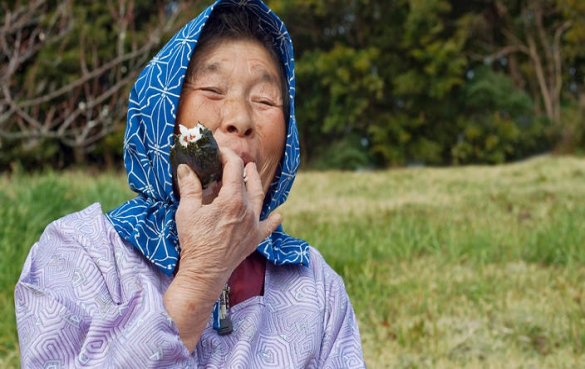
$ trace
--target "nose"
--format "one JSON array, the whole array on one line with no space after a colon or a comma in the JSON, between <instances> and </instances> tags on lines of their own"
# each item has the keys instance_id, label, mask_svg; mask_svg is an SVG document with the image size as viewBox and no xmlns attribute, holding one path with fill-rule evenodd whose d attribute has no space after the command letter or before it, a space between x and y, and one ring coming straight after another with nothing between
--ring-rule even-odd
<instances>
[{"instance_id":1,"label":"nose","mask_svg":"<svg viewBox=\"0 0 585 369\"><path fill-rule=\"evenodd\" d=\"M251 106L243 98L231 98L224 107L222 123L221 124L223 131L229 134L233 134L245 138L251 138L255 133L255 127L253 119Z\"/></svg>"}]
</instances>

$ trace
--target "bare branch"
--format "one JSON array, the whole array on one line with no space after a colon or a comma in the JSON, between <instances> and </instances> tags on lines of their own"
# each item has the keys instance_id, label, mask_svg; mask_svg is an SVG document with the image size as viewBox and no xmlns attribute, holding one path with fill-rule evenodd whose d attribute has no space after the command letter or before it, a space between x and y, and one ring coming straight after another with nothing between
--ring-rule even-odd
<instances>
[{"instance_id":1,"label":"bare branch","mask_svg":"<svg viewBox=\"0 0 585 369\"><path fill-rule=\"evenodd\" d=\"M72 0L61 0L57 8L51 12L45 0L32 0L27 6L17 6L12 11L4 4L6 15L0 25L0 137L7 139L57 139L71 147L88 147L118 127L126 113L126 104L122 103L127 97L126 90L142 69L150 57L151 52L159 43L163 34L169 31L174 25L178 12L166 17L164 13L164 2L158 2L159 23L150 28L145 40L137 37L136 16L134 12L134 0L108 0L108 8L115 23L119 28L117 44L111 59L103 63L97 52L100 48L95 42L81 34L79 46L79 77L68 83L58 87L39 87L47 82L43 77L39 82L32 79L24 86L19 82L22 78L21 70L26 65L37 67L33 60L43 47L64 40L60 48L72 47L66 38L73 28L72 12L67 10L72 5ZM126 50L125 38L129 36L131 41L130 51Z\"/></svg>"},{"instance_id":2,"label":"bare branch","mask_svg":"<svg viewBox=\"0 0 585 369\"><path fill-rule=\"evenodd\" d=\"M561 74L562 70L561 51L561 46L560 48L562 34L570 28L572 27L572 21L566 21L558 27L555 31L553 42L552 49L554 53L554 71L556 78L556 85L555 87L559 94L562 87L562 81Z\"/></svg>"},{"instance_id":3,"label":"bare branch","mask_svg":"<svg viewBox=\"0 0 585 369\"><path fill-rule=\"evenodd\" d=\"M555 110L554 112L555 122L561 122L561 116L560 107L561 103L560 98L563 83L562 74L561 43L561 37L563 33L569 29L572 25L572 21L566 21L557 28L554 35L553 42L552 51L554 54L553 64L554 88L555 105L554 103Z\"/></svg>"},{"instance_id":4,"label":"bare branch","mask_svg":"<svg viewBox=\"0 0 585 369\"><path fill-rule=\"evenodd\" d=\"M541 108L540 104L543 104L548 118L557 125L561 123L561 114L562 70L561 39L564 32L571 27L572 21L566 21L560 24L555 24L555 20L563 16L558 6L552 2L535 0L521 3L519 14L511 15L504 1L496 0L493 11L498 20L502 22L495 31L499 31L505 38L505 44L494 53L486 55L474 55L472 59L479 60L488 58L497 59L513 53L521 53L528 56L528 62L531 67L529 72L525 74L525 80L529 82L530 88L540 97L535 100L537 111Z\"/></svg>"},{"instance_id":5,"label":"bare branch","mask_svg":"<svg viewBox=\"0 0 585 369\"><path fill-rule=\"evenodd\" d=\"M525 54L530 55L530 51L526 46L522 45L510 45L503 48L492 54L486 55L481 56L481 60L485 60L487 59L492 60L496 60L506 56L513 53L520 52Z\"/></svg>"}]
</instances>

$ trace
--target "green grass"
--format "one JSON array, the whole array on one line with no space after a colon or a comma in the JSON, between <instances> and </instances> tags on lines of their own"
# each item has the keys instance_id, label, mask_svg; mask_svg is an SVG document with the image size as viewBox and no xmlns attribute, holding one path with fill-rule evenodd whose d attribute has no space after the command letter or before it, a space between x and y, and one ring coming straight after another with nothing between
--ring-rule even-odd
<instances>
[{"instance_id":1,"label":"green grass","mask_svg":"<svg viewBox=\"0 0 585 369\"><path fill-rule=\"evenodd\" d=\"M298 177L289 200L280 211L285 217L284 228L295 236L306 239L320 250L331 265L343 276L359 320L366 359L369 368L585 368L585 160L571 157L543 157L518 164L490 167L400 169L377 172L302 172ZM48 173L32 176L17 174L0 178L0 269L0 310L6 318L0 324L0 367L18 367L19 363L12 294L22 264L30 247L50 221L99 200L106 211L131 196L123 176L106 174L96 176L82 172Z\"/></svg>"}]
</instances>

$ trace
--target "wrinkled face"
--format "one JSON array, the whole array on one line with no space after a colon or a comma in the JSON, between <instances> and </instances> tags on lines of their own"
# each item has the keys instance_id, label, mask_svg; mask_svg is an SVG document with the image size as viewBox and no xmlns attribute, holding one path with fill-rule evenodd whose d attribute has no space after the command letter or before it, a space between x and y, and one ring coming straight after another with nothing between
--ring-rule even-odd
<instances>
[{"instance_id":1,"label":"wrinkled face","mask_svg":"<svg viewBox=\"0 0 585 369\"><path fill-rule=\"evenodd\" d=\"M192 129L199 121L211 130L220 147L227 147L233 150L243 159L244 163L255 162L259 171L265 194L269 187L284 150L286 131L281 84L277 66L266 49L259 42L239 40L237 41L224 41L199 56L196 62L192 78L185 81L177 115L177 122Z\"/></svg>"}]
</instances>

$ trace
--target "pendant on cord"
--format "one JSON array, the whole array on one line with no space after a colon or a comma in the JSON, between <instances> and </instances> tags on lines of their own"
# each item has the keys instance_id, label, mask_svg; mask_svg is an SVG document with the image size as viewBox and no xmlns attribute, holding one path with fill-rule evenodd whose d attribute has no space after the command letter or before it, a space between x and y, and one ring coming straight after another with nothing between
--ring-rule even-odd
<instances>
[{"instance_id":1,"label":"pendant on cord","mask_svg":"<svg viewBox=\"0 0 585 369\"><path fill-rule=\"evenodd\" d=\"M230 288L228 284L226 283L225 287L224 287L220 296L219 322L219 328L217 331L219 335L226 335L232 332L233 328L231 320L227 314L227 309L229 309L229 298Z\"/></svg>"}]
</instances>

